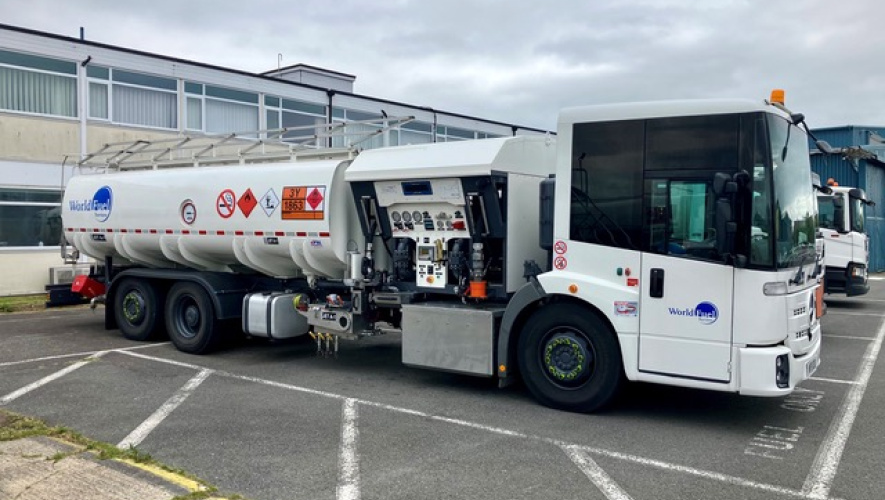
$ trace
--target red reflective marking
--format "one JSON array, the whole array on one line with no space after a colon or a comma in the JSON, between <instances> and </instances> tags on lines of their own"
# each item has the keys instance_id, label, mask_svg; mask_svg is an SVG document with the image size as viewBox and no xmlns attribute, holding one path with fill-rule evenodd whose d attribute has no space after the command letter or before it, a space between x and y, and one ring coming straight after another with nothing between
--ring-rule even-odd
<instances>
[{"instance_id":1,"label":"red reflective marking","mask_svg":"<svg viewBox=\"0 0 885 500\"><path fill-rule=\"evenodd\" d=\"M135 233L138 234L142 234L142 230L140 229L135 229Z\"/></svg>"},{"instance_id":2,"label":"red reflective marking","mask_svg":"<svg viewBox=\"0 0 885 500\"><path fill-rule=\"evenodd\" d=\"M216 235L224 235L225 233L226 232L222 230L218 230L217 232L216 230Z\"/></svg>"},{"instance_id":3,"label":"red reflective marking","mask_svg":"<svg viewBox=\"0 0 885 500\"><path fill-rule=\"evenodd\" d=\"M80 230L79 228L80 232L86 232L86 228L80 228Z\"/></svg>"},{"instance_id":4,"label":"red reflective marking","mask_svg":"<svg viewBox=\"0 0 885 500\"><path fill-rule=\"evenodd\" d=\"M166 229L165 232L167 234L173 234L173 230L169 229Z\"/></svg>"},{"instance_id":5,"label":"red reflective marking","mask_svg":"<svg viewBox=\"0 0 885 500\"><path fill-rule=\"evenodd\" d=\"M205 230L199 230L198 233L200 235L206 235L207 233L207 231ZM189 233L184 233L186 234L190 233L188 232Z\"/></svg>"},{"instance_id":6,"label":"red reflective marking","mask_svg":"<svg viewBox=\"0 0 885 500\"><path fill-rule=\"evenodd\" d=\"M114 231L115 230L111 228L107 228L106 231L108 233L113 233ZM96 231L98 231L97 229Z\"/></svg>"},{"instance_id":7,"label":"red reflective marking","mask_svg":"<svg viewBox=\"0 0 885 500\"><path fill-rule=\"evenodd\" d=\"M264 232L262 231L255 231L254 234L256 236L263 236L264 234Z\"/></svg>"},{"instance_id":8,"label":"red reflective marking","mask_svg":"<svg viewBox=\"0 0 885 500\"><path fill-rule=\"evenodd\" d=\"M124 233L128 233L128 229L123 229L119 230L119 232Z\"/></svg>"},{"instance_id":9,"label":"red reflective marking","mask_svg":"<svg viewBox=\"0 0 885 500\"><path fill-rule=\"evenodd\" d=\"M329 237L330 235L330 233L328 232L320 232L319 235L321 237Z\"/></svg>"},{"instance_id":10,"label":"red reflective marking","mask_svg":"<svg viewBox=\"0 0 885 500\"><path fill-rule=\"evenodd\" d=\"M74 228L66 228L66 231L69 232L73 232L74 230Z\"/></svg>"},{"instance_id":11,"label":"red reflective marking","mask_svg":"<svg viewBox=\"0 0 885 500\"><path fill-rule=\"evenodd\" d=\"M244 234L244 232L239 230L237 231L235 231L235 235L238 236L243 236Z\"/></svg>"},{"instance_id":12,"label":"red reflective marking","mask_svg":"<svg viewBox=\"0 0 885 500\"><path fill-rule=\"evenodd\" d=\"M149 230L150 234L157 234L158 231L155 229L151 229Z\"/></svg>"},{"instance_id":13,"label":"red reflective marking","mask_svg":"<svg viewBox=\"0 0 885 500\"><path fill-rule=\"evenodd\" d=\"M102 231L98 228L93 228L93 232L96 232L97 233Z\"/></svg>"},{"instance_id":14,"label":"red reflective marking","mask_svg":"<svg viewBox=\"0 0 885 500\"><path fill-rule=\"evenodd\" d=\"M190 234L190 230L182 230L182 232L181 233L186 235Z\"/></svg>"},{"instance_id":15,"label":"red reflective marking","mask_svg":"<svg viewBox=\"0 0 885 500\"><path fill-rule=\"evenodd\" d=\"M306 237L307 235L307 233L305 232L296 232L296 236L301 237Z\"/></svg>"},{"instance_id":16,"label":"red reflective marking","mask_svg":"<svg viewBox=\"0 0 885 500\"><path fill-rule=\"evenodd\" d=\"M276 231L274 234L279 237L285 236L285 232L281 231Z\"/></svg>"}]
</instances>

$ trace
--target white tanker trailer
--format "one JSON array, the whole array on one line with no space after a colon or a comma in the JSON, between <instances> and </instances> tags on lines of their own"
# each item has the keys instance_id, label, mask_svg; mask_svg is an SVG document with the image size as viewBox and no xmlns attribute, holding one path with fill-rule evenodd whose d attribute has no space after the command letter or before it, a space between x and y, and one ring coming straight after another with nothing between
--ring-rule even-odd
<instances>
[{"instance_id":1,"label":"white tanker trailer","mask_svg":"<svg viewBox=\"0 0 885 500\"><path fill-rule=\"evenodd\" d=\"M654 103L578 108L561 114L558 143L548 137L520 137L384 148L336 159L321 151L279 160L235 158L235 164L175 166L155 160L144 163L110 161L100 172L84 170L69 182L63 202L63 226L67 243L103 263L103 274L92 276L106 284L106 327L118 327L127 338L145 340L166 331L177 348L188 353L207 353L225 336L239 332L274 340L312 334L321 349L339 349L338 341L394 332L402 335L402 360L406 365L498 378L503 387L520 375L533 395L549 407L590 412L610 401L623 378L768 397L787 394L816 370L820 339L813 261L780 259L785 242L765 246L750 237L760 233L744 214L775 220L773 199L813 210L813 199L779 200L780 192L768 193L765 207L755 206L752 181L773 171L770 151L785 149L777 133L792 127L795 168L782 167L773 182L779 185L806 185L810 182L806 136L787 112L765 100ZM701 169L691 165L652 170L654 148L681 159L733 158ZM765 137L756 162L740 149ZM625 143L630 123L651 131ZM689 187L681 168L691 169L698 183ZM732 127L733 143L724 139L721 127Z\"/></svg>"}]
</instances>

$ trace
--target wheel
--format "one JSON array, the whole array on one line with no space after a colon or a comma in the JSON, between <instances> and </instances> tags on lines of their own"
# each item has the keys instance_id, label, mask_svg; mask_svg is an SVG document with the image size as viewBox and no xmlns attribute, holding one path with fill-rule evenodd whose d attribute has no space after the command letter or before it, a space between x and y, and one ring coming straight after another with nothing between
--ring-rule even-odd
<instances>
[{"instance_id":1,"label":"wheel","mask_svg":"<svg viewBox=\"0 0 885 500\"><path fill-rule=\"evenodd\" d=\"M148 281L136 278L124 278L116 290L114 301L114 311L116 322L124 337L131 340L143 341L157 338L162 332L162 322L163 293Z\"/></svg>"},{"instance_id":2,"label":"wheel","mask_svg":"<svg viewBox=\"0 0 885 500\"><path fill-rule=\"evenodd\" d=\"M525 384L533 396L544 405L557 409L580 412L591 412L602 407L610 401L617 391L623 376L621 353L614 333L596 314L576 306L567 304L553 304L541 307L526 323L519 338L518 351L519 366Z\"/></svg>"},{"instance_id":3,"label":"wheel","mask_svg":"<svg viewBox=\"0 0 885 500\"><path fill-rule=\"evenodd\" d=\"M193 354L202 354L210 351L217 346L221 335L218 321L215 315L214 307L208 294L202 286L188 282L180 282L171 287L166 303L165 317L167 330L171 341L181 351Z\"/></svg>"}]
</instances>

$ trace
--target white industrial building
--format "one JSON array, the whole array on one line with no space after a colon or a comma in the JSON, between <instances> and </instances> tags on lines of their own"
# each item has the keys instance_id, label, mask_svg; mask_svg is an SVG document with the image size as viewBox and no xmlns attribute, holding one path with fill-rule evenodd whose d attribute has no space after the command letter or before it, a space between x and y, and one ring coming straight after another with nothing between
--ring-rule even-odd
<instances>
[{"instance_id":1,"label":"white industrial building","mask_svg":"<svg viewBox=\"0 0 885 500\"><path fill-rule=\"evenodd\" d=\"M175 138L179 136L239 132L284 127L313 126L397 116L415 116L415 120L400 126L361 146L371 147L546 133L539 130L356 94L353 90L355 76L306 65L295 65L257 74L0 24L0 278L0 295L40 292L48 283L71 278L71 266L64 267L59 248L60 221L58 216L63 187L80 158L108 143Z\"/></svg>"}]
</instances>

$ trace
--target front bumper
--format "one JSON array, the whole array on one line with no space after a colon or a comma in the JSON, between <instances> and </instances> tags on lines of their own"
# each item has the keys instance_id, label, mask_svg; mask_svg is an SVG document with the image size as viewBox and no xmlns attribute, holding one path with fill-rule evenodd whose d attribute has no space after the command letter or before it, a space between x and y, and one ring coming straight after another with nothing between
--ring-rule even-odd
<instances>
[{"instance_id":1,"label":"front bumper","mask_svg":"<svg viewBox=\"0 0 885 500\"><path fill-rule=\"evenodd\" d=\"M738 357L739 383L738 392L743 395L776 397L788 395L795 389L798 384L812 376L820 364L821 334L820 321L812 327L812 338L816 340L806 354L799 356L793 355L790 349L782 345L767 347L746 347L738 349ZM786 355L789 361L790 371L788 387L778 387L776 380L776 359L782 355Z\"/></svg>"}]
</instances>

